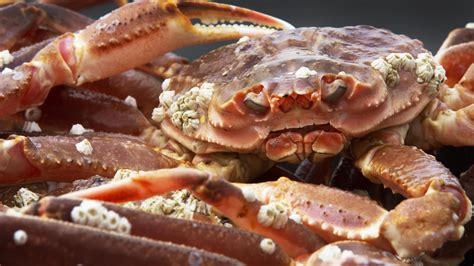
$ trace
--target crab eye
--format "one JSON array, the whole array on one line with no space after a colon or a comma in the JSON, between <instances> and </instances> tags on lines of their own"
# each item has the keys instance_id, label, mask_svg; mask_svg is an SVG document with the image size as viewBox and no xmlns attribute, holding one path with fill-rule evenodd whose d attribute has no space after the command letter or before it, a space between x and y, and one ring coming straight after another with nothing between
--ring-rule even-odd
<instances>
[{"instance_id":1,"label":"crab eye","mask_svg":"<svg viewBox=\"0 0 474 266\"><path fill-rule=\"evenodd\" d=\"M346 84L343 80L339 79L338 79L333 82L329 84L328 85L325 90L324 89L321 96L323 101L330 103L334 103L342 97L345 93L347 89L347 85Z\"/></svg>"},{"instance_id":2,"label":"crab eye","mask_svg":"<svg viewBox=\"0 0 474 266\"><path fill-rule=\"evenodd\" d=\"M269 106L268 102L262 92L261 92L257 94L253 92L249 92L245 97L244 102L247 108L257 113L264 113L268 111L270 107Z\"/></svg>"}]
</instances>

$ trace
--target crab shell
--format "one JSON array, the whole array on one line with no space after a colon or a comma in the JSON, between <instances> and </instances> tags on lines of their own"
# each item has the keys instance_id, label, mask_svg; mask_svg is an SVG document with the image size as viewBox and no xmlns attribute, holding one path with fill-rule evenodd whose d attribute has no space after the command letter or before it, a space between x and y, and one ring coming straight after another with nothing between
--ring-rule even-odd
<instances>
[{"instance_id":1,"label":"crab shell","mask_svg":"<svg viewBox=\"0 0 474 266\"><path fill-rule=\"evenodd\" d=\"M427 52L420 41L411 39L403 35L397 35L389 31L368 26L355 26L340 28L303 28L280 32L222 47L198 59L182 71L180 75L170 80L168 90L177 92L172 101L179 100L198 88L211 87L214 91L207 107L198 108L194 117L199 121L192 131L181 130L172 119L177 109L161 103L167 113L161 125L163 131L197 153L207 153L219 151L258 152L265 140L276 134L292 131L288 136L297 147L290 148L307 157L313 152L338 154L350 139L362 136L381 128L406 123L414 119L436 94L426 88L426 84L418 83L415 71L399 69L398 85L386 82L383 73L371 66L372 62L391 53L407 53L415 58L418 54ZM332 86L336 81L341 82L346 87L338 96L331 95ZM329 147L317 151L317 140L325 135L329 140ZM306 67L306 73L301 74L302 67ZM254 101L247 105L249 99Z\"/></svg>"}]
</instances>

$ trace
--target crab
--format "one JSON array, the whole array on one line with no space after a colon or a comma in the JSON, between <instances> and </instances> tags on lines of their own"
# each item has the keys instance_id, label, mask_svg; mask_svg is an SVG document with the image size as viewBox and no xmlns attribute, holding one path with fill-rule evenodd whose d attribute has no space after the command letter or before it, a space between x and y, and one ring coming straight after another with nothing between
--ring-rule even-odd
<instances>
[{"instance_id":1,"label":"crab","mask_svg":"<svg viewBox=\"0 0 474 266\"><path fill-rule=\"evenodd\" d=\"M65 195L69 197L116 202L138 200L179 189L188 188L200 199L212 205L237 225L272 239L291 257L306 262L328 262L327 258L356 261L357 250L386 257L385 250L407 259L438 249L448 240L457 240L463 235L463 225L471 219L472 205L456 177L432 156L412 144L425 148L442 145L473 146L472 96L474 68L470 49L465 57L458 56L448 48L434 58L418 41L380 29L367 26L336 28L294 28L286 22L251 11L214 3L166 3L150 1L129 4L100 19L81 31L62 35L42 49L32 60L2 74L0 78L0 116L6 116L42 104L53 86L64 85L76 86L109 77L134 67L138 67L179 46L243 37L238 43L220 48L183 67L177 75L165 80L159 98L160 104L152 112L158 149L149 148L148 143L129 136L89 133L80 136L28 137L21 136L2 141L0 182L4 184L38 181L71 181L70 177L87 177L94 173L112 176L118 163L127 168L142 170L177 167L169 169L142 172L127 179ZM381 183L408 198L388 212L369 199L326 187L299 183L283 178L273 183L243 184L256 178L277 162L297 163L307 158L314 162L320 162L342 153L353 158L357 167L372 181ZM192 25L191 18L212 23L216 20L242 20L287 30L269 34L273 29L242 26L212 26ZM458 58L465 67L458 79L446 71L438 62L452 61ZM105 156L107 146L115 150L112 156ZM80 165L78 172L64 162ZM121 57L128 53L126 63ZM316 235L308 234L309 227ZM356 241L344 244L343 240Z\"/></svg>"}]
</instances>

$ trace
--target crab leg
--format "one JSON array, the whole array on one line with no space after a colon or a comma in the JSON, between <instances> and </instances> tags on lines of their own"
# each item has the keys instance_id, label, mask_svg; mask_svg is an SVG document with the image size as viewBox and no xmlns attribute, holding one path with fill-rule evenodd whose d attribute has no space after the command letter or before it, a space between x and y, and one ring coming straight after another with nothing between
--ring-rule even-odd
<instances>
[{"instance_id":1,"label":"crab leg","mask_svg":"<svg viewBox=\"0 0 474 266\"><path fill-rule=\"evenodd\" d=\"M470 220L472 205L455 176L432 156L417 148L393 144L384 144L369 148L367 152L357 155L356 165L360 168L364 175L372 180L380 182L395 191L409 198L398 205L385 219L381 229L384 236L401 257L406 257L414 256L424 251L432 251L440 247L448 239L459 239L462 235L464 229L463 224ZM359 147L355 146L356 153Z\"/></svg>"},{"instance_id":2,"label":"crab leg","mask_svg":"<svg viewBox=\"0 0 474 266\"><path fill-rule=\"evenodd\" d=\"M108 134L89 133L79 136L57 136L29 137L18 136L5 140L0 140L0 184L8 184L41 181L56 181L65 182L88 177L96 174L106 177L113 177L116 171L121 168L140 170L150 170L177 166L180 163L159 153L139 139L130 136L115 134ZM77 145L85 140L89 142L92 149L81 152Z\"/></svg>"},{"instance_id":3,"label":"crab leg","mask_svg":"<svg viewBox=\"0 0 474 266\"><path fill-rule=\"evenodd\" d=\"M446 83L450 86L454 86L459 81L466 71L474 61L474 28L461 28L451 32L436 55L436 60L445 68L447 80Z\"/></svg>"},{"instance_id":4,"label":"crab leg","mask_svg":"<svg viewBox=\"0 0 474 266\"><path fill-rule=\"evenodd\" d=\"M127 218L131 225L131 235L138 236L161 241L165 241L197 248L234 258L249 265L289 265L290 259L283 251L280 247L276 246L275 251L271 254L265 253L260 247L260 243L265 237L245 231L213 224L202 223L181 219L177 219L159 215L152 214L127 208L113 204L103 203L102 206L109 210L116 212L119 216ZM80 205L82 201L62 197L62 198L49 197L43 199L39 202L31 205L22 211L23 213L47 218L57 219L69 222L74 222L71 214L74 208Z\"/></svg>"},{"instance_id":5,"label":"crab leg","mask_svg":"<svg viewBox=\"0 0 474 266\"><path fill-rule=\"evenodd\" d=\"M474 146L474 140L472 136L474 130L474 64L472 64L466 72L460 82L452 88L445 86L441 89L437 99L434 99L427 107L422 115L411 123L407 138L410 144L427 149L442 145L463 146Z\"/></svg>"},{"instance_id":6,"label":"crab leg","mask_svg":"<svg viewBox=\"0 0 474 266\"><path fill-rule=\"evenodd\" d=\"M148 129L152 127L148 121L138 109L114 97L92 91L59 87L51 92L45 102L40 108L38 112L41 112L40 117L36 119L28 116L28 110L24 113L19 113L1 121L0 130L14 132L22 129L26 121L34 121L38 123L41 128L42 132L69 132L72 126L79 123L85 128L103 132L115 133L119 133L138 136Z\"/></svg>"},{"instance_id":7,"label":"crab leg","mask_svg":"<svg viewBox=\"0 0 474 266\"><path fill-rule=\"evenodd\" d=\"M244 26L226 26L208 27L191 24L191 19L211 20L230 20L245 21L278 28L292 28L289 24L282 21L257 12L231 6L213 3L172 3L160 4L153 2L136 2L124 6L114 11L76 34L71 33L62 35L38 53L32 62L23 64L9 73L0 75L0 114L3 116L17 112L23 109L41 104L47 95L51 87L62 84L78 85L112 76L128 69L142 65L155 58L177 48L190 45L238 38L244 35L262 35L273 30ZM129 55L125 61L122 55Z\"/></svg>"},{"instance_id":8,"label":"crab leg","mask_svg":"<svg viewBox=\"0 0 474 266\"><path fill-rule=\"evenodd\" d=\"M9 215L0 213L0 224L2 228L0 232L0 248L5 256L0 256L0 263L8 265L76 265L80 264L91 265L100 265L106 262L115 265L170 265L174 263L178 265L184 265L194 261L193 258L205 265L243 265L241 262L221 255L180 245L121 234L112 234L105 231L78 225L24 215Z\"/></svg>"},{"instance_id":9,"label":"crab leg","mask_svg":"<svg viewBox=\"0 0 474 266\"><path fill-rule=\"evenodd\" d=\"M64 196L94 199L115 202L121 202L144 199L145 198L183 188L190 189L195 196L208 203L239 226L248 230L268 237L274 240L292 257L307 256L325 243L315 235L310 233L307 229L290 219L280 227L264 226L258 220L258 214L262 204L253 198L246 198L240 189L232 185L223 179L211 177L205 172L188 168L177 168L175 169L165 169L156 171L144 172L130 178L102 186L67 194Z\"/></svg>"},{"instance_id":10,"label":"crab leg","mask_svg":"<svg viewBox=\"0 0 474 266\"><path fill-rule=\"evenodd\" d=\"M3 29L0 32L0 51L13 47L17 41L23 37L29 30L35 26L40 19L42 14L39 10L33 7L23 3L17 3L19 4L10 5L6 7L0 9L0 24Z\"/></svg>"}]
</instances>

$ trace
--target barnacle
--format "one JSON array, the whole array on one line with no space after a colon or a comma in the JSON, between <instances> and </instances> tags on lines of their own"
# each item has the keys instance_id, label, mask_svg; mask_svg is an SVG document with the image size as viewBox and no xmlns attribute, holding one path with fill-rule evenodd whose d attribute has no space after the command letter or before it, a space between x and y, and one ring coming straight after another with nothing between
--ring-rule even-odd
<instances>
[{"instance_id":1,"label":"barnacle","mask_svg":"<svg viewBox=\"0 0 474 266\"><path fill-rule=\"evenodd\" d=\"M14 58L8 50L2 50L4 51L0 51L0 67L2 67L10 63L14 60Z\"/></svg>"},{"instance_id":2,"label":"barnacle","mask_svg":"<svg viewBox=\"0 0 474 266\"><path fill-rule=\"evenodd\" d=\"M85 155L91 155L93 151L93 148L91 143L86 139L83 140L75 145L77 151Z\"/></svg>"},{"instance_id":3,"label":"barnacle","mask_svg":"<svg viewBox=\"0 0 474 266\"><path fill-rule=\"evenodd\" d=\"M71 128L69 133L73 135L81 135L88 132L93 132L93 130L92 129L88 129L84 128L81 124L74 124Z\"/></svg>"},{"instance_id":4,"label":"barnacle","mask_svg":"<svg viewBox=\"0 0 474 266\"><path fill-rule=\"evenodd\" d=\"M25 121L25 122L22 129L23 131L31 133L36 132L40 132L42 131L38 123L37 123L33 121Z\"/></svg>"},{"instance_id":5,"label":"barnacle","mask_svg":"<svg viewBox=\"0 0 474 266\"><path fill-rule=\"evenodd\" d=\"M209 104L212 98L214 91L214 84L205 82L199 87L194 87L173 101L174 91L163 91L160 97L160 102L162 106L158 107L153 110L152 119L158 122L163 120L166 115L165 109L167 108L168 114L171 118L171 122L176 126L183 130L184 134L191 135L199 126L201 117L206 116Z\"/></svg>"},{"instance_id":6,"label":"barnacle","mask_svg":"<svg viewBox=\"0 0 474 266\"><path fill-rule=\"evenodd\" d=\"M25 109L25 119L28 121L37 121L41 118L42 112L38 107L34 107L30 108L29 107L26 111Z\"/></svg>"},{"instance_id":7,"label":"barnacle","mask_svg":"<svg viewBox=\"0 0 474 266\"><path fill-rule=\"evenodd\" d=\"M276 248L276 244L274 243L272 239L266 238L264 238L260 243L260 247L265 253L269 254L273 254Z\"/></svg>"},{"instance_id":8,"label":"barnacle","mask_svg":"<svg viewBox=\"0 0 474 266\"><path fill-rule=\"evenodd\" d=\"M277 202L273 202L266 205L262 205L259 210L257 220L258 218L258 222L265 226L271 226L277 229L283 228L288 220L288 208L284 204Z\"/></svg>"},{"instance_id":9,"label":"barnacle","mask_svg":"<svg viewBox=\"0 0 474 266\"><path fill-rule=\"evenodd\" d=\"M295 77L298 78L307 78L313 75L317 74L317 72L306 67L300 67L295 73Z\"/></svg>"}]
</instances>

